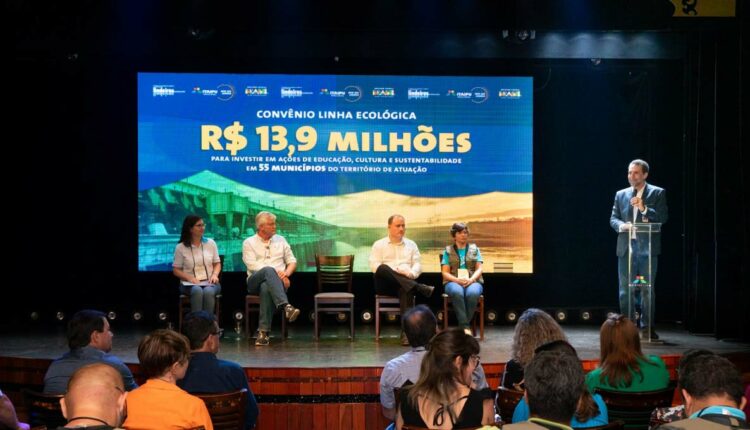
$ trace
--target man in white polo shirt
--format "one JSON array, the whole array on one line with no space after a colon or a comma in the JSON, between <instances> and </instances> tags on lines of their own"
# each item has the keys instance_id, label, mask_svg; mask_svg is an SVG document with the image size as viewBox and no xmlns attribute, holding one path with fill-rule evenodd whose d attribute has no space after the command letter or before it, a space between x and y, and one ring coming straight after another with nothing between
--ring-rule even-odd
<instances>
[{"instance_id":1,"label":"man in white polo shirt","mask_svg":"<svg viewBox=\"0 0 750 430\"><path fill-rule=\"evenodd\" d=\"M296 260L288 243L284 237L276 234L276 216L270 212L262 211L255 216L257 233L243 242L243 261L247 268L247 292L252 295L259 295L261 300L259 315L259 327L255 345L264 346L269 344L268 334L270 330L273 314L277 309L281 309L288 321L293 322L299 315L300 311L288 302L286 291L290 286L289 278L296 269Z\"/></svg>"}]
</instances>

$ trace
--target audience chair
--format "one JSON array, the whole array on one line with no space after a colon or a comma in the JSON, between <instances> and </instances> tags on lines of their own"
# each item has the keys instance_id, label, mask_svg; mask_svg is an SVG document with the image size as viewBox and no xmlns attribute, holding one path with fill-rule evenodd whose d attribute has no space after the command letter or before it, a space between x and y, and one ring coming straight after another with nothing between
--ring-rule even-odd
<instances>
[{"instance_id":1,"label":"audience chair","mask_svg":"<svg viewBox=\"0 0 750 430\"><path fill-rule=\"evenodd\" d=\"M375 341L379 340L380 336L380 313L401 313L399 297L393 296L375 294ZM410 307L415 307L415 295L411 294L410 297Z\"/></svg>"},{"instance_id":2,"label":"audience chair","mask_svg":"<svg viewBox=\"0 0 750 430\"><path fill-rule=\"evenodd\" d=\"M67 422L62 413L60 403L60 399L64 396L61 394L44 394L26 388L22 388L23 399L28 415L29 425L32 427L45 426L49 428L55 428L65 426Z\"/></svg>"},{"instance_id":3,"label":"audience chair","mask_svg":"<svg viewBox=\"0 0 750 430\"><path fill-rule=\"evenodd\" d=\"M625 430L625 425L624 421L620 420L614 420L616 421L611 421L607 424L602 426L587 427L582 430Z\"/></svg>"},{"instance_id":4,"label":"audience chair","mask_svg":"<svg viewBox=\"0 0 750 430\"><path fill-rule=\"evenodd\" d=\"M471 325L472 335L476 337L476 325L478 319L479 321L480 340L484 341L484 296L480 295L477 306L471 320ZM448 294L444 293L442 294L443 300L443 328L444 330L448 328L448 313L452 308L451 304L453 299Z\"/></svg>"},{"instance_id":5,"label":"audience chair","mask_svg":"<svg viewBox=\"0 0 750 430\"><path fill-rule=\"evenodd\" d=\"M190 295L180 293L179 297L178 308L178 331L182 332L181 331L183 319L185 315L191 311L191 306ZM220 293L215 296L215 312L216 318L221 327L220 317L221 307L221 302L222 294ZM220 274L220 279L223 272L224 262L224 255L220 255L222 270ZM181 282L178 279L178 288L180 284L181 286ZM220 283L221 285L221 278Z\"/></svg>"},{"instance_id":6,"label":"audience chair","mask_svg":"<svg viewBox=\"0 0 750 430\"><path fill-rule=\"evenodd\" d=\"M354 296L352 292L352 278L354 255L336 256L320 256L316 254L315 259L316 263L318 292L314 297L314 339L320 339L320 313L330 313L349 312L350 320L350 337L353 341L355 336L354 327ZM346 287L346 292L323 292L326 286L337 288Z\"/></svg>"},{"instance_id":7,"label":"audience chair","mask_svg":"<svg viewBox=\"0 0 750 430\"><path fill-rule=\"evenodd\" d=\"M257 329L258 325L260 306L260 296L247 294L245 301L245 330L248 338L252 337L251 332L250 315L254 313L254 320L257 322L253 328L253 331ZM281 326L282 336L285 340L288 336L287 321L284 314L283 309L281 312Z\"/></svg>"},{"instance_id":8,"label":"audience chair","mask_svg":"<svg viewBox=\"0 0 750 430\"><path fill-rule=\"evenodd\" d=\"M203 400L207 408L215 430L228 430L245 429L245 424L247 401L248 391L244 388L237 391L224 393L206 394L194 394Z\"/></svg>"},{"instance_id":9,"label":"audience chair","mask_svg":"<svg viewBox=\"0 0 750 430\"><path fill-rule=\"evenodd\" d=\"M496 395L496 409L500 415L501 421L506 424L512 423L512 416L517 405L522 399L524 395L524 391L515 390L500 386Z\"/></svg>"},{"instance_id":10,"label":"audience chair","mask_svg":"<svg viewBox=\"0 0 750 430\"><path fill-rule=\"evenodd\" d=\"M624 422L626 429L647 429L650 419L651 413L655 408L671 406L672 401L676 384L672 383L667 388L660 390L645 392L620 392L601 389L596 390L602 397L607 407L610 420L620 420Z\"/></svg>"}]
</instances>

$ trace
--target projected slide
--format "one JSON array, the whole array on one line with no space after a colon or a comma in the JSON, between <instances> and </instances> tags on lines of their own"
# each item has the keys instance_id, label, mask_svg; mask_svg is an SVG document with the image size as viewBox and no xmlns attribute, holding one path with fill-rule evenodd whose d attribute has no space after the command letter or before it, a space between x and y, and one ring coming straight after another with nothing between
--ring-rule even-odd
<instances>
[{"instance_id":1,"label":"projected slide","mask_svg":"<svg viewBox=\"0 0 750 430\"><path fill-rule=\"evenodd\" d=\"M263 210L277 214L278 233L288 240L298 260L298 271L315 271L314 254L355 254L355 271L367 272L371 243L387 234L387 218L396 212L406 218L407 236L419 245L425 272L440 272L439 255L452 241L448 228L458 220L469 224L470 240L480 246L486 272L532 273L533 206L532 150L533 88L531 77L204 74L139 73L138 78L138 163L139 271L170 271L184 216L195 212L207 222L206 235L215 240L224 259L224 270L243 272L242 241L255 233L254 215Z\"/></svg>"}]
</instances>

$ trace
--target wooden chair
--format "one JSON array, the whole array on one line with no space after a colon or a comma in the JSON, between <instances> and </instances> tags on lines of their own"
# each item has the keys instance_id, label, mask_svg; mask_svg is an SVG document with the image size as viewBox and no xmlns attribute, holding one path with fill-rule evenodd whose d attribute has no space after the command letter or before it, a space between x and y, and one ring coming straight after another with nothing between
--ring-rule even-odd
<instances>
[{"instance_id":1,"label":"wooden chair","mask_svg":"<svg viewBox=\"0 0 750 430\"><path fill-rule=\"evenodd\" d=\"M248 391L244 388L237 391L224 393L204 394L194 394L203 400L207 408L215 430L229 430L244 429L245 425L247 401Z\"/></svg>"},{"instance_id":2,"label":"wooden chair","mask_svg":"<svg viewBox=\"0 0 750 430\"><path fill-rule=\"evenodd\" d=\"M180 293L179 297L178 308L178 331L181 331L183 319L185 315L191 311L191 303L189 294L184 294ZM221 302L222 294L220 293L215 295L215 312L216 318L221 326L220 318L221 310ZM220 260L223 273L224 261L224 255L220 255ZM179 282L178 285L182 285ZM220 276L221 278L221 271ZM221 285L221 279L220 282Z\"/></svg>"},{"instance_id":3,"label":"wooden chair","mask_svg":"<svg viewBox=\"0 0 750 430\"><path fill-rule=\"evenodd\" d=\"M37 392L26 388L22 388L23 400L28 414L29 424L31 427L44 426L51 428L55 428L65 426L67 422L62 413L60 403L60 399L64 396L61 394L46 394Z\"/></svg>"},{"instance_id":4,"label":"wooden chair","mask_svg":"<svg viewBox=\"0 0 750 430\"><path fill-rule=\"evenodd\" d=\"M314 338L319 340L320 332L320 313L329 313L350 312L350 338L354 340L354 296L352 292L352 278L354 255L336 256L320 256L316 254L315 259L316 263L318 292L314 297ZM346 287L346 292L324 292L324 286Z\"/></svg>"},{"instance_id":5,"label":"wooden chair","mask_svg":"<svg viewBox=\"0 0 750 430\"><path fill-rule=\"evenodd\" d=\"M255 314L255 320L259 321L260 301L260 296L247 294L245 301L245 331L249 339L251 336L250 315ZM287 322L284 314L282 310L281 315L281 330L283 339L287 339L288 335ZM255 325L256 330L259 322Z\"/></svg>"},{"instance_id":6,"label":"wooden chair","mask_svg":"<svg viewBox=\"0 0 750 430\"><path fill-rule=\"evenodd\" d=\"M472 335L476 337L476 325L478 319L479 321L480 340L484 341L484 296L480 295L474 314L471 318L471 325ZM442 294L443 300L443 328L444 330L448 328L448 313L452 308L451 304L453 299L448 294L444 293Z\"/></svg>"},{"instance_id":7,"label":"wooden chair","mask_svg":"<svg viewBox=\"0 0 750 430\"><path fill-rule=\"evenodd\" d=\"M400 301L398 297L394 296L383 295L375 294L375 341L379 340L380 336L380 313L400 313ZM411 294L410 299L411 303L410 304L411 307L415 306L415 296Z\"/></svg>"},{"instance_id":8,"label":"wooden chair","mask_svg":"<svg viewBox=\"0 0 750 430\"><path fill-rule=\"evenodd\" d=\"M620 392L601 389L596 390L602 397L607 407L610 420L620 420L624 422L626 429L646 429L649 423L651 414L655 408L671 406L672 401L676 384L672 383L667 388L660 390L645 392Z\"/></svg>"},{"instance_id":9,"label":"wooden chair","mask_svg":"<svg viewBox=\"0 0 750 430\"><path fill-rule=\"evenodd\" d=\"M512 422L512 416L517 405L522 399L524 395L524 391L515 390L500 386L497 392L495 401L497 410L503 423L508 424Z\"/></svg>"}]
</instances>

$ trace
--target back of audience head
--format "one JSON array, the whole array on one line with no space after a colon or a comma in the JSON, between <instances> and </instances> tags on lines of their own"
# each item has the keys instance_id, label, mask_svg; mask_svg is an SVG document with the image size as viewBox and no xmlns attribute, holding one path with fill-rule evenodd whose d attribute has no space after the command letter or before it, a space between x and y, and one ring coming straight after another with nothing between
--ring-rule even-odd
<instances>
[{"instance_id":1,"label":"back of audience head","mask_svg":"<svg viewBox=\"0 0 750 430\"><path fill-rule=\"evenodd\" d=\"M138 356L142 372L148 378L154 378L165 375L173 366L177 364L186 366L190 357L190 345L188 339L183 335L172 330L160 329L152 332L145 336L141 341L138 347ZM184 370L181 375L178 379L184 376Z\"/></svg>"},{"instance_id":2,"label":"back of audience head","mask_svg":"<svg viewBox=\"0 0 750 430\"><path fill-rule=\"evenodd\" d=\"M215 314L205 311L197 311L189 313L184 319L182 326L182 334L186 336L189 342L191 351L194 351L202 348L205 342L212 335L216 333L217 326ZM216 350L214 353L218 351L218 342L211 348Z\"/></svg>"},{"instance_id":3,"label":"back of audience head","mask_svg":"<svg viewBox=\"0 0 750 430\"><path fill-rule=\"evenodd\" d=\"M94 363L82 367L75 371L69 380L66 394L60 402L63 414L69 421L75 418L85 418L92 417L100 419L115 427L120 426L124 421L126 413L126 405L125 401L127 394L123 385L122 377L117 369L105 363Z\"/></svg>"},{"instance_id":4,"label":"back of audience head","mask_svg":"<svg viewBox=\"0 0 750 430\"><path fill-rule=\"evenodd\" d=\"M403 329L411 347L426 346L437 332L437 321L435 316L431 310L425 305L417 305L405 313L402 319Z\"/></svg>"},{"instance_id":5,"label":"back of audience head","mask_svg":"<svg viewBox=\"0 0 750 430\"><path fill-rule=\"evenodd\" d=\"M106 352L110 352L112 345L112 336L109 330L109 325L104 312L93 310L81 310L73 315L67 326L67 333L68 345L71 350L85 347L89 345Z\"/></svg>"},{"instance_id":6,"label":"back of audience head","mask_svg":"<svg viewBox=\"0 0 750 430\"><path fill-rule=\"evenodd\" d=\"M525 379L526 395L531 415L561 423L568 424L575 411L580 397L586 389L584 383L584 373L580 362L577 357L568 352L550 351L542 351L534 356L524 370Z\"/></svg>"},{"instance_id":7,"label":"back of audience head","mask_svg":"<svg viewBox=\"0 0 750 430\"><path fill-rule=\"evenodd\" d=\"M627 387L631 385L634 372L643 375L638 359L645 360L642 353L638 327L628 318L619 314L611 314L601 326L600 335L600 365L602 369L601 380L609 380L611 385L617 385L621 383Z\"/></svg>"},{"instance_id":8,"label":"back of audience head","mask_svg":"<svg viewBox=\"0 0 750 430\"><path fill-rule=\"evenodd\" d=\"M579 422L584 422L600 414L599 408L597 405L588 389L584 389L576 408L575 417ZM556 352L570 355L576 358L580 362L575 349L571 344L564 340L556 340L539 346L535 351L535 355L544 352Z\"/></svg>"},{"instance_id":9,"label":"back of audience head","mask_svg":"<svg viewBox=\"0 0 750 430\"><path fill-rule=\"evenodd\" d=\"M546 343L556 340L565 340L567 339L562 329L556 321L547 313L539 309L533 308L529 308L520 316L516 325L514 333L511 353L511 357L524 367L530 361L536 348Z\"/></svg>"},{"instance_id":10,"label":"back of audience head","mask_svg":"<svg viewBox=\"0 0 750 430\"><path fill-rule=\"evenodd\" d=\"M685 401L687 415L694 414L704 407L715 405L729 406L742 409L745 403L743 388L740 374L735 366L726 358L713 354L698 354L688 359L682 368L679 377L679 381Z\"/></svg>"}]
</instances>

